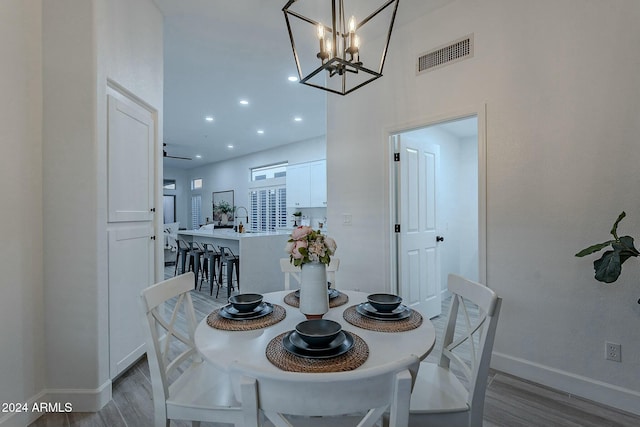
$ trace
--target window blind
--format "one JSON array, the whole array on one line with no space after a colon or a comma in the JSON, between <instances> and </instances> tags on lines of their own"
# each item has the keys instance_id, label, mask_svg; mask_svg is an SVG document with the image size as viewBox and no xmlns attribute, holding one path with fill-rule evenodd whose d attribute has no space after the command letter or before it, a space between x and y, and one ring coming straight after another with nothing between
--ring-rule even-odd
<instances>
[{"instance_id":1,"label":"window blind","mask_svg":"<svg viewBox=\"0 0 640 427\"><path fill-rule=\"evenodd\" d=\"M202 208L201 210L202 200L201 195L195 195L191 197L192 220L192 229L198 229L202 223Z\"/></svg>"},{"instance_id":2,"label":"window blind","mask_svg":"<svg viewBox=\"0 0 640 427\"><path fill-rule=\"evenodd\" d=\"M286 185L280 185L278 186L257 188L249 191L250 209L250 218L249 220L251 229L257 231L274 231L278 227L286 227Z\"/></svg>"}]
</instances>

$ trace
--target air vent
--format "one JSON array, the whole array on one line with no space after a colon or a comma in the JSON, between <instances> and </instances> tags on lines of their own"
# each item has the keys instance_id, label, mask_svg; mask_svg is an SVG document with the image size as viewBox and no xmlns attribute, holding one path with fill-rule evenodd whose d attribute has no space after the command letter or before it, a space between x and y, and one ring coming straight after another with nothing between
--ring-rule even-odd
<instances>
[{"instance_id":1,"label":"air vent","mask_svg":"<svg viewBox=\"0 0 640 427\"><path fill-rule=\"evenodd\" d=\"M474 46L473 39L473 34L472 34L422 54L418 57L417 62L416 73L419 74L465 59L473 57Z\"/></svg>"}]
</instances>

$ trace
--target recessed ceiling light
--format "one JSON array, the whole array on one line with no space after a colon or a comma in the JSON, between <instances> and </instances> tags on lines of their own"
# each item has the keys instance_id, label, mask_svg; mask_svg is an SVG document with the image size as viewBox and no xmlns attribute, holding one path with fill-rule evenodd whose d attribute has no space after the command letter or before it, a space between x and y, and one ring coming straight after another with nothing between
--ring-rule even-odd
<instances>
[{"instance_id":1,"label":"recessed ceiling light","mask_svg":"<svg viewBox=\"0 0 640 427\"><path fill-rule=\"evenodd\" d=\"M243 99L238 102L242 105L247 105L250 103L248 102L250 101Z\"/></svg>"},{"instance_id":2,"label":"recessed ceiling light","mask_svg":"<svg viewBox=\"0 0 640 427\"><path fill-rule=\"evenodd\" d=\"M198 154L194 156L199 159L203 157L202 156Z\"/></svg>"},{"instance_id":3,"label":"recessed ceiling light","mask_svg":"<svg viewBox=\"0 0 640 427\"><path fill-rule=\"evenodd\" d=\"M210 122L214 121L214 117L210 116L206 116L205 119L206 121Z\"/></svg>"},{"instance_id":4,"label":"recessed ceiling light","mask_svg":"<svg viewBox=\"0 0 640 427\"><path fill-rule=\"evenodd\" d=\"M294 76L290 76L289 75L288 80L292 82L296 82L298 81L298 77Z\"/></svg>"},{"instance_id":5,"label":"recessed ceiling light","mask_svg":"<svg viewBox=\"0 0 640 427\"><path fill-rule=\"evenodd\" d=\"M294 117L294 121L299 122L303 121L302 120L302 118L300 117Z\"/></svg>"},{"instance_id":6,"label":"recessed ceiling light","mask_svg":"<svg viewBox=\"0 0 640 427\"><path fill-rule=\"evenodd\" d=\"M228 144L227 147L228 149L232 149L235 147L231 144Z\"/></svg>"},{"instance_id":7,"label":"recessed ceiling light","mask_svg":"<svg viewBox=\"0 0 640 427\"><path fill-rule=\"evenodd\" d=\"M260 129L256 131L258 132L256 133L260 134L264 134L264 130Z\"/></svg>"}]
</instances>

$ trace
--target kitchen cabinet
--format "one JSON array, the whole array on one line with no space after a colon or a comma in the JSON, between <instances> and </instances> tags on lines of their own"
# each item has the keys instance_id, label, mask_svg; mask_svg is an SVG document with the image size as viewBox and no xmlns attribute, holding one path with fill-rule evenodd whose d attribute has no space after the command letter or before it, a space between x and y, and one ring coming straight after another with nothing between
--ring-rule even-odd
<instances>
[{"instance_id":1,"label":"kitchen cabinet","mask_svg":"<svg viewBox=\"0 0 640 427\"><path fill-rule=\"evenodd\" d=\"M327 203L327 185L326 164L326 160L309 163L310 169L310 207L326 207Z\"/></svg>"},{"instance_id":2,"label":"kitchen cabinet","mask_svg":"<svg viewBox=\"0 0 640 427\"><path fill-rule=\"evenodd\" d=\"M310 180L310 173L309 164L303 164L287 165L286 184L286 189L287 207L297 208L308 207L310 202L309 192Z\"/></svg>"},{"instance_id":3,"label":"kitchen cabinet","mask_svg":"<svg viewBox=\"0 0 640 427\"><path fill-rule=\"evenodd\" d=\"M326 160L317 160L319 161L289 165L287 168L286 190L287 188L287 207L295 208L326 207L327 192L326 177Z\"/></svg>"}]
</instances>

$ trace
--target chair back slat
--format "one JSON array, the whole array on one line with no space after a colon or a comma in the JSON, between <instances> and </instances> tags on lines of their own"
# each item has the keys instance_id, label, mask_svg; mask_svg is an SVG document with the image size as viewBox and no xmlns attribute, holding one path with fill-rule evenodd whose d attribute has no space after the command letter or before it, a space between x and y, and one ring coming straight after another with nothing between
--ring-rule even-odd
<instances>
[{"instance_id":1,"label":"chair back slat","mask_svg":"<svg viewBox=\"0 0 640 427\"><path fill-rule=\"evenodd\" d=\"M149 348L153 348L155 352L148 352L149 367L152 377L161 378L162 387L154 387L154 400L164 401L168 396L168 391L172 378L179 372L182 365L198 359L198 354L195 348L194 339L194 334L196 323L190 292L193 286L194 276L193 272L189 272L154 285L142 291L141 300L147 324L145 329L149 331L147 338ZM183 318L186 325L181 331L177 326Z\"/></svg>"},{"instance_id":2,"label":"chair back slat","mask_svg":"<svg viewBox=\"0 0 640 427\"><path fill-rule=\"evenodd\" d=\"M483 402L487 384L482 382L477 378L487 378L490 360L501 303L501 299L489 288L479 283L468 280L456 275L450 274L448 280L448 288L452 295L448 320L443 338L443 349L439 363L441 367L452 368L466 377L469 394L468 403L472 409L474 403L478 406Z\"/></svg>"},{"instance_id":3,"label":"chair back slat","mask_svg":"<svg viewBox=\"0 0 640 427\"><path fill-rule=\"evenodd\" d=\"M236 362L231 368L232 376L241 377L241 392L247 427L256 427L257 411L261 409L276 426L291 426L281 414L308 416L338 416L362 412L366 414L357 426L373 426L385 412L389 411L393 427L405 427L408 422L409 403L412 380L412 372L417 372L419 360L415 355L376 368L362 369L346 372L317 374L285 372L272 372L262 371ZM322 400L320 405L318 399Z\"/></svg>"},{"instance_id":4,"label":"chair back slat","mask_svg":"<svg viewBox=\"0 0 640 427\"><path fill-rule=\"evenodd\" d=\"M287 290L291 289L291 277L295 278L298 289L301 282L301 275L300 277L301 268L296 266L291 263L289 258L280 258L280 264L281 270L284 274L284 289Z\"/></svg>"}]
</instances>

